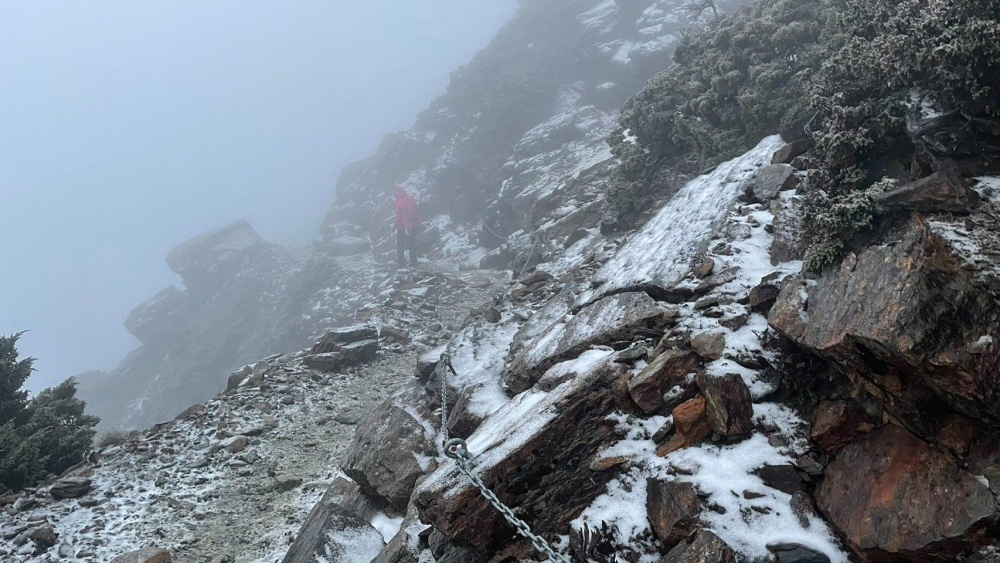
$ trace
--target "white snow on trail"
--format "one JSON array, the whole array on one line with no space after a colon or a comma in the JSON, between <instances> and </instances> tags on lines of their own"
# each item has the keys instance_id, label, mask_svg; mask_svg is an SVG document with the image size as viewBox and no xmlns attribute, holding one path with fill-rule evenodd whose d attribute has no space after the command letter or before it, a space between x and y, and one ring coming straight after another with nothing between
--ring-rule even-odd
<instances>
[{"instance_id":1,"label":"white snow on trail","mask_svg":"<svg viewBox=\"0 0 1000 563\"><path fill-rule=\"evenodd\" d=\"M594 282L600 284L599 289L582 294L577 303L582 304L613 292L637 285L654 285L666 288L673 287L688 271L689 264L696 254L705 248L707 240L721 224L738 196L758 168L769 163L774 152L784 144L779 135L766 138L745 155L721 164L712 173L701 176L689 182L616 255L595 274Z\"/></svg>"}]
</instances>

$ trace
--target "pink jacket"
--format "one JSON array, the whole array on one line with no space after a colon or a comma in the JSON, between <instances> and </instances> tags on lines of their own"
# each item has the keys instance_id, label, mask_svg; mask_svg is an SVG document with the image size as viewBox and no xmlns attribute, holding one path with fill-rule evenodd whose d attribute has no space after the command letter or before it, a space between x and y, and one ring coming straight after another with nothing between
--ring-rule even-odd
<instances>
[{"instance_id":1,"label":"pink jacket","mask_svg":"<svg viewBox=\"0 0 1000 563\"><path fill-rule=\"evenodd\" d=\"M405 189L401 187L397 187L394 193L395 197L395 227L405 229L415 229L418 224L418 209L417 204L413 197L408 194Z\"/></svg>"}]
</instances>

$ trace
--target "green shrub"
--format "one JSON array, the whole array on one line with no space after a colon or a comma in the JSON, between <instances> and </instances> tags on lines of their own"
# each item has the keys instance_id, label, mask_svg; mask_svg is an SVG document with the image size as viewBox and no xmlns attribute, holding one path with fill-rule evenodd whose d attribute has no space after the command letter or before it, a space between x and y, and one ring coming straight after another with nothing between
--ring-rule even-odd
<instances>
[{"instance_id":1,"label":"green shrub","mask_svg":"<svg viewBox=\"0 0 1000 563\"><path fill-rule=\"evenodd\" d=\"M817 272L827 265L835 262L840 256L846 244L855 233L871 227L876 217L875 196L896 187L896 180L886 178L866 190L855 191L831 198L825 191L816 191L810 194L806 203L806 212L802 229L806 233L808 246L804 259L804 266L806 270Z\"/></svg>"},{"instance_id":2,"label":"green shrub","mask_svg":"<svg viewBox=\"0 0 1000 563\"><path fill-rule=\"evenodd\" d=\"M85 403L75 397L76 381L71 378L54 387L43 390L33 400L25 401L27 393L19 388L32 370L33 357L19 361L16 343L22 332L9 337L0 337L0 403L7 418L0 425L0 484L15 489L34 484L49 474L58 474L82 460L91 445L98 419L84 413Z\"/></svg>"}]
</instances>

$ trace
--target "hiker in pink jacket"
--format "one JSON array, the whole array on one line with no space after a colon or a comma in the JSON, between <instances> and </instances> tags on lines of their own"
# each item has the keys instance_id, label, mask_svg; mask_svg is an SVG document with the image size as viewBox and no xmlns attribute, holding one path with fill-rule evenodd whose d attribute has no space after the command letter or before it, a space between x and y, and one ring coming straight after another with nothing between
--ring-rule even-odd
<instances>
[{"instance_id":1,"label":"hiker in pink jacket","mask_svg":"<svg viewBox=\"0 0 1000 563\"><path fill-rule=\"evenodd\" d=\"M417 265L415 246L415 235L418 222L417 216L418 212L417 204L413 197L408 194L402 185L397 184L395 190L395 218L396 238L397 260L400 265L405 265L404 250L408 250L411 265Z\"/></svg>"}]
</instances>

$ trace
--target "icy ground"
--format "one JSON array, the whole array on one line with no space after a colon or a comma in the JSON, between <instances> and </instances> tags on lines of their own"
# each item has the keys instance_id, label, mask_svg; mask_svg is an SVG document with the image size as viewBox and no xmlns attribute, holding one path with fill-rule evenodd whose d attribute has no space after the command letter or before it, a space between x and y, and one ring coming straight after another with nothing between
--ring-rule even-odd
<instances>
[{"instance_id":1,"label":"icy ground","mask_svg":"<svg viewBox=\"0 0 1000 563\"><path fill-rule=\"evenodd\" d=\"M186 419L156 427L129 441L101 452L98 466L83 470L93 482L93 490L80 499L54 500L42 489L0 516L0 560L13 562L68 561L108 561L119 554L149 546L168 548L176 562L279 562L310 509L337 473L336 464L353 435L353 425L402 382L413 378L416 354L460 326L470 310L506 286L507 273L486 271L468 273L434 272L428 269L452 269L447 264L425 265L420 271L398 274L365 258L353 257L345 265L356 275L337 289L363 303L357 313L368 321L408 329L411 345L385 339L376 361L333 375L305 368L298 353L269 359L257 368L267 374L259 387L239 389L193 409ZM52 525L59 541L48 553L37 555L26 533L42 525ZM392 522L377 523L392 537Z\"/></svg>"}]
</instances>

